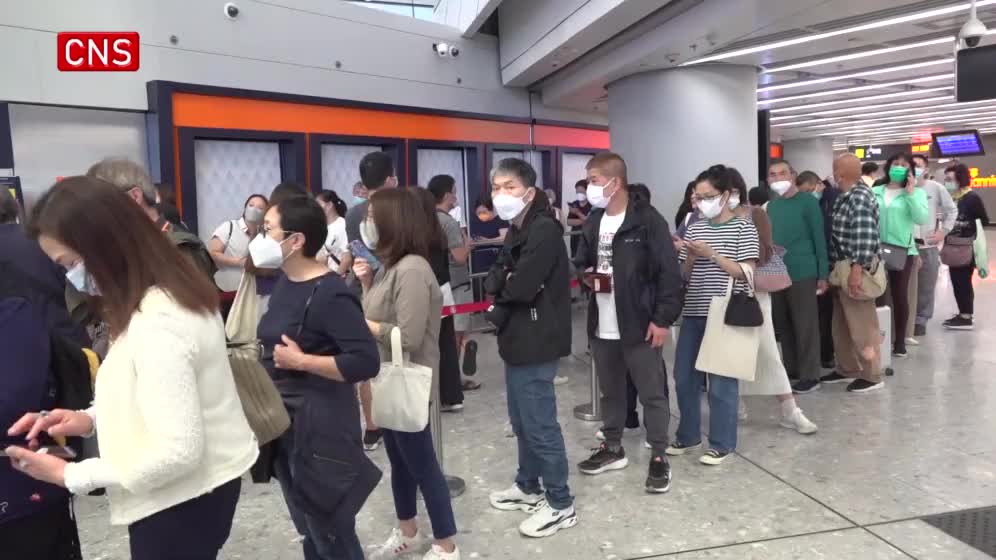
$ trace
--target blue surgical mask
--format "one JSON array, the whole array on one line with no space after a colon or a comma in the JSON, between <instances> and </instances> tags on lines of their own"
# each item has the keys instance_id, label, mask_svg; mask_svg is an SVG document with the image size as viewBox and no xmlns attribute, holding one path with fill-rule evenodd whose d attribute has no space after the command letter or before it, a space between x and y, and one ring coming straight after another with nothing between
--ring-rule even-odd
<instances>
[{"instance_id":1,"label":"blue surgical mask","mask_svg":"<svg viewBox=\"0 0 996 560\"><path fill-rule=\"evenodd\" d=\"M810 192L810 194L816 198L817 200L821 200L822 196L822 191L815 191L815 190Z\"/></svg>"},{"instance_id":2,"label":"blue surgical mask","mask_svg":"<svg viewBox=\"0 0 996 560\"><path fill-rule=\"evenodd\" d=\"M81 260L66 272L66 278L79 292L93 296L100 296L101 294L92 276L88 273L82 260Z\"/></svg>"},{"instance_id":3,"label":"blue surgical mask","mask_svg":"<svg viewBox=\"0 0 996 560\"><path fill-rule=\"evenodd\" d=\"M353 204L355 205L359 205L364 203L368 200L366 198L358 196L354 196L353 199Z\"/></svg>"}]
</instances>

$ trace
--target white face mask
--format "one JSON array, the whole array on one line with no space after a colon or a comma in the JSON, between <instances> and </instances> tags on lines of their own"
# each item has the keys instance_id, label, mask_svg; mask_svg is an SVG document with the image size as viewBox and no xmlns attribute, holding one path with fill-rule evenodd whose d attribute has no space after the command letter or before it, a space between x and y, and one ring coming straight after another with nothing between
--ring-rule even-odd
<instances>
[{"instance_id":1,"label":"white face mask","mask_svg":"<svg viewBox=\"0 0 996 560\"><path fill-rule=\"evenodd\" d=\"M262 269L279 269L283 263L285 258L282 252L282 246L283 242L279 242L271 238L264 234L260 234L248 245L249 252L255 266Z\"/></svg>"},{"instance_id":2,"label":"white face mask","mask_svg":"<svg viewBox=\"0 0 996 560\"><path fill-rule=\"evenodd\" d=\"M780 196L784 195L787 191L791 189L792 185L791 181L784 180L782 181L776 181L770 184L771 189L773 190Z\"/></svg>"},{"instance_id":3,"label":"white face mask","mask_svg":"<svg viewBox=\"0 0 996 560\"><path fill-rule=\"evenodd\" d=\"M721 214L723 206L722 197L720 194L720 196L710 200L703 200L699 202L699 209L707 219L711 219Z\"/></svg>"},{"instance_id":4,"label":"white face mask","mask_svg":"<svg viewBox=\"0 0 996 560\"><path fill-rule=\"evenodd\" d=\"M588 199L587 195L584 193L577 193L576 196L576 201L579 203L584 204Z\"/></svg>"},{"instance_id":5,"label":"white face mask","mask_svg":"<svg viewBox=\"0 0 996 560\"><path fill-rule=\"evenodd\" d=\"M525 195L521 197L516 197L512 195L502 193L494 197L493 201L496 212L502 220L509 221L513 220L518 217L524 210L526 206Z\"/></svg>"},{"instance_id":6,"label":"white face mask","mask_svg":"<svg viewBox=\"0 0 996 560\"><path fill-rule=\"evenodd\" d=\"M366 220L360 223L360 231L361 239L366 247L372 251L376 250L379 239L379 233L375 225Z\"/></svg>"},{"instance_id":7,"label":"white face mask","mask_svg":"<svg viewBox=\"0 0 996 560\"><path fill-rule=\"evenodd\" d=\"M600 186L590 182L587 189L587 197L591 205L597 208L606 208L611 200L611 196L607 197L605 195L605 190L616 180L613 177L605 186Z\"/></svg>"},{"instance_id":8,"label":"white face mask","mask_svg":"<svg viewBox=\"0 0 996 560\"><path fill-rule=\"evenodd\" d=\"M734 210L740 206L740 201L741 203L739 196L731 196L730 200L729 198L728 206L731 211Z\"/></svg>"},{"instance_id":9,"label":"white face mask","mask_svg":"<svg viewBox=\"0 0 996 560\"><path fill-rule=\"evenodd\" d=\"M101 294L92 276L88 273L82 260L67 271L65 276L70 283L81 293L93 296L100 296Z\"/></svg>"}]
</instances>

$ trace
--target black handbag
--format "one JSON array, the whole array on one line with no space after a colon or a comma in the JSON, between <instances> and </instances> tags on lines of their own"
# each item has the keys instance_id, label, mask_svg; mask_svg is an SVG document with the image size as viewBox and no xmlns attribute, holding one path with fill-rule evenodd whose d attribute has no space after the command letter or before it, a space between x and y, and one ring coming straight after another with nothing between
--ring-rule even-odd
<instances>
[{"instance_id":1,"label":"black handbag","mask_svg":"<svg viewBox=\"0 0 996 560\"><path fill-rule=\"evenodd\" d=\"M743 267L746 278L745 282L747 290L740 292L732 292L729 299L724 319L725 324L737 327L761 327L764 321L760 305L755 295L753 283L753 270L749 267Z\"/></svg>"}]
</instances>

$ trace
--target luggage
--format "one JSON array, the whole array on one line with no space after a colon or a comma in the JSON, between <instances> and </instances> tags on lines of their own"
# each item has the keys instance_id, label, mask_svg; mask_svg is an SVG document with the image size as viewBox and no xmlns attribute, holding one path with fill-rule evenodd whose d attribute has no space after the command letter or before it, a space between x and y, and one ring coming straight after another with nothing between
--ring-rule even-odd
<instances>
[{"instance_id":1,"label":"luggage","mask_svg":"<svg viewBox=\"0 0 996 560\"><path fill-rule=\"evenodd\" d=\"M892 351L893 347L892 340L892 334L893 324L891 307L887 306L883 306L876 309L878 320L881 339L880 349L881 363L881 367L883 376L890 376L894 375L894 371L892 367Z\"/></svg>"}]
</instances>

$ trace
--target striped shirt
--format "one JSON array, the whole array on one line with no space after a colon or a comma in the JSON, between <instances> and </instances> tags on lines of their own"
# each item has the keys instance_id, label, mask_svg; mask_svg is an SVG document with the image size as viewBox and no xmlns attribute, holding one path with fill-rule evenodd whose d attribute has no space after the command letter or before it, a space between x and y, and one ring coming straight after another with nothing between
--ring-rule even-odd
<instances>
[{"instance_id":1,"label":"striped shirt","mask_svg":"<svg viewBox=\"0 0 996 560\"><path fill-rule=\"evenodd\" d=\"M759 237L755 227L750 221L736 217L722 224L714 224L707 220L701 220L689 226L685 237L685 241L704 241L721 256L740 262L759 259ZM726 295L731 276L711 259L697 258L688 280L683 315L691 317L707 317L712 297ZM679 260L683 262L688 258L687 249L683 248L679 254ZM745 286L744 282L737 282L733 290L739 292L744 290Z\"/></svg>"}]
</instances>

